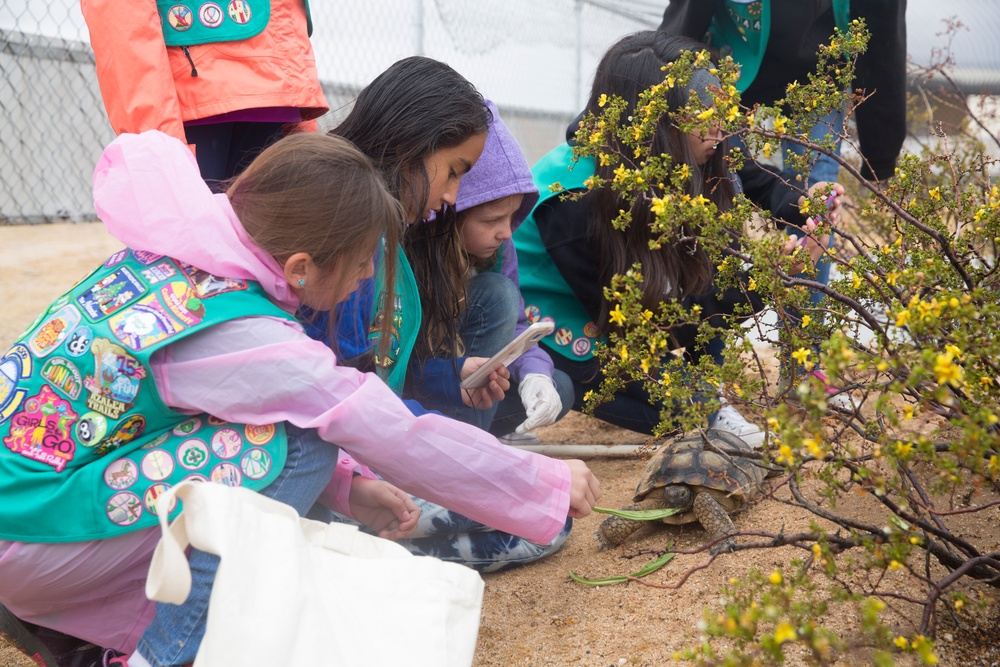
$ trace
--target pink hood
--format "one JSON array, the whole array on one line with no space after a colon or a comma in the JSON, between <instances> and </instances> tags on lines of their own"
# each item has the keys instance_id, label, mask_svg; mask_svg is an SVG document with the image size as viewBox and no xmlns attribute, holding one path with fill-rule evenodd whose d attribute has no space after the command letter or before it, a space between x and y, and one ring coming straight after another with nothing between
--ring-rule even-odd
<instances>
[{"instance_id":1,"label":"pink hood","mask_svg":"<svg viewBox=\"0 0 1000 667\"><path fill-rule=\"evenodd\" d=\"M93 180L95 210L110 234L129 247L165 255L188 263L220 277L256 280L281 307L293 312L299 300L292 292L277 261L253 242L237 218L226 195L212 193L202 179L193 153L178 140L156 129L137 134L121 134L105 149L95 169Z\"/></svg>"}]
</instances>

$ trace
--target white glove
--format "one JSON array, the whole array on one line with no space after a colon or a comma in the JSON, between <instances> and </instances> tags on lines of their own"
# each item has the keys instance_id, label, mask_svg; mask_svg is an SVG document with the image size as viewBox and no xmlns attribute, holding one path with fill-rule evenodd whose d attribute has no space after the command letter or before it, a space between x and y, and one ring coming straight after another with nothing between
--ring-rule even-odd
<instances>
[{"instance_id":1,"label":"white glove","mask_svg":"<svg viewBox=\"0 0 1000 667\"><path fill-rule=\"evenodd\" d=\"M538 373L531 373L522 378L518 390L522 403L526 410L527 418L523 423L516 428L516 433L524 433L538 427L549 425L555 422L562 409L562 402L551 377Z\"/></svg>"}]
</instances>

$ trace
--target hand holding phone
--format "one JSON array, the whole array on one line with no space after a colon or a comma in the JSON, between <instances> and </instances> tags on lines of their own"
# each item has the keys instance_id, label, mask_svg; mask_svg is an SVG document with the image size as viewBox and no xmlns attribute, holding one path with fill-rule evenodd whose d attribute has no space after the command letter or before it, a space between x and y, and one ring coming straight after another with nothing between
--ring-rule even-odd
<instances>
[{"instance_id":1,"label":"hand holding phone","mask_svg":"<svg viewBox=\"0 0 1000 667\"><path fill-rule=\"evenodd\" d=\"M467 390L477 389L485 385L489 380L489 375L500 366L507 366L518 358L540 340L551 333L554 329L554 322L535 322L493 356L460 384L461 388Z\"/></svg>"}]
</instances>

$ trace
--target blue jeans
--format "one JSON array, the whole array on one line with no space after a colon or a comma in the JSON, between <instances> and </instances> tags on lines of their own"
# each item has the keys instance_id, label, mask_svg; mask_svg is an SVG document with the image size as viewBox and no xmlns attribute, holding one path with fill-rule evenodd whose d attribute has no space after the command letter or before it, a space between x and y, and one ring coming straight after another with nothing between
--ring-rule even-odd
<instances>
[{"instance_id":1,"label":"blue jeans","mask_svg":"<svg viewBox=\"0 0 1000 667\"><path fill-rule=\"evenodd\" d=\"M520 294L511 280L497 272L484 272L477 275L471 280L467 290L466 305L459 319L458 331L465 345L466 356L490 358L513 339L520 308ZM514 431L526 418L526 411L517 392L517 384L512 382L504 400L488 409L480 409L463 406L427 404L423 406L463 422L471 424L496 435L505 435ZM564 407L558 418L569 412L573 399L572 381L564 374L557 372L553 377Z\"/></svg>"},{"instance_id":2,"label":"blue jeans","mask_svg":"<svg viewBox=\"0 0 1000 667\"><path fill-rule=\"evenodd\" d=\"M165 667L185 664L194 661L205 631L209 600L219 560L217 556L192 549L189 558L192 580L191 592L187 600L181 605L157 603L156 615L139 640L137 651L154 667ZM288 454L285 466L276 480L259 493L265 496L292 506L303 516L314 505L320 493L330 481L338 458L338 448L320 439L315 430L305 430L286 424L288 436Z\"/></svg>"}]
</instances>

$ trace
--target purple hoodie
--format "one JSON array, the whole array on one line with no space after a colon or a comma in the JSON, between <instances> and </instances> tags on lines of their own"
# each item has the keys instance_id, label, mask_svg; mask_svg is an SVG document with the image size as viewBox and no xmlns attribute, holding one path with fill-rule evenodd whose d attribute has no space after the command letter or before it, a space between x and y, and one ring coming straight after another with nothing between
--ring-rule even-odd
<instances>
[{"instance_id":1,"label":"purple hoodie","mask_svg":"<svg viewBox=\"0 0 1000 667\"><path fill-rule=\"evenodd\" d=\"M487 105L493 117L482 154L471 170L461 180L456 203L456 210L460 212L472 207L515 194L524 194L523 201L512 222L512 232L518 228L532 210L539 197L528 163L516 139L502 120L495 104L487 99ZM520 382L528 373L539 373L552 377L553 365L547 353L536 345L509 366L513 380ZM512 240L508 239L502 246L503 257L500 272L519 287L516 252ZM531 324L526 315L524 301L520 298L520 309L514 335L519 334Z\"/></svg>"}]
</instances>

